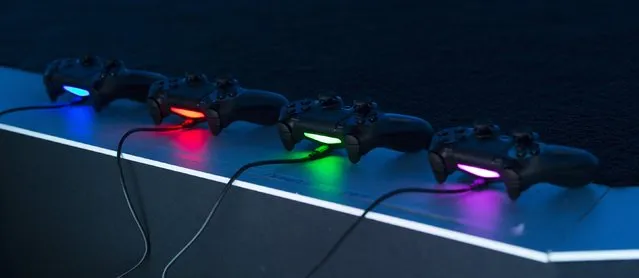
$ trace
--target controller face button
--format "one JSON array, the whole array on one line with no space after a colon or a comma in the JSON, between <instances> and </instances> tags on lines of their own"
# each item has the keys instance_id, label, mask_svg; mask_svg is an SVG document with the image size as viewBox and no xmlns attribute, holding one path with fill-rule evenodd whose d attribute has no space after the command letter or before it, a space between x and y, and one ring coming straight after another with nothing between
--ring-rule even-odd
<instances>
[{"instance_id":1,"label":"controller face button","mask_svg":"<svg viewBox=\"0 0 639 278\"><path fill-rule=\"evenodd\" d=\"M369 116L369 121L372 122L376 122L378 119L379 118L375 115L374 115L370 117Z\"/></svg>"}]
</instances>

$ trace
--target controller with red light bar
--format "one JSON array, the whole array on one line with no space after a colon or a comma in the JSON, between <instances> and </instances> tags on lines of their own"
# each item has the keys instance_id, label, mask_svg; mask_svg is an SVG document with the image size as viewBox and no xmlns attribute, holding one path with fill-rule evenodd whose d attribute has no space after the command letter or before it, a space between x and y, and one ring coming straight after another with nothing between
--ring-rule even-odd
<instances>
[{"instance_id":1,"label":"controller with red light bar","mask_svg":"<svg viewBox=\"0 0 639 278\"><path fill-rule=\"evenodd\" d=\"M95 110L99 111L116 99L128 99L139 102L145 102L150 87L155 81L166 79L164 75L146 71L127 69L121 60L108 60L95 56L85 56L79 59L73 58L58 59L50 63L45 71L43 79L49 98L53 101L66 92L81 97L90 97Z\"/></svg>"},{"instance_id":2,"label":"controller with red light bar","mask_svg":"<svg viewBox=\"0 0 639 278\"><path fill-rule=\"evenodd\" d=\"M172 114L185 118L201 122L207 122L213 135L217 135L225 128L235 121L244 121L261 125L273 125L278 122L281 109L288 104L288 100L280 94L261 90L247 89L240 86L235 78L220 78L211 83L204 74L186 74L185 77L160 81L153 84L150 89L147 101L151 116L156 125L162 123L163 119Z\"/></svg>"},{"instance_id":3,"label":"controller with red light bar","mask_svg":"<svg viewBox=\"0 0 639 278\"><path fill-rule=\"evenodd\" d=\"M488 121L478 121L471 127L457 127L444 129L434 135L428 159L437 182L444 183L449 175L458 170L489 181L501 181L505 184L508 195L512 200L516 200L525 191L535 184L540 183L548 183L568 188L581 187L591 183L598 167L598 159L592 154L585 150L564 146L547 144L540 142L538 134L526 129L516 130L508 134L501 132L498 126Z\"/></svg>"},{"instance_id":4,"label":"controller with red light bar","mask_svg":"<svg viewBox=\"0 0 639 278\"><path fill-rule=\"evenodd\" d=\"M334 95L321 95L316 99L308 99L290 103L282 112L282 118L278 125L281 140L286 150L293 150L296 144L304 139L335 147L345 147L351 163L358 163L364 155L376 148L386 148L401 152L410 153L428 149L434 132L432 126L426 121L420 118L405 115L386 113L377 109L377 103L370 101L355 101L352 106L345 106L341 98Z\"/></svg>"}]
</instances>

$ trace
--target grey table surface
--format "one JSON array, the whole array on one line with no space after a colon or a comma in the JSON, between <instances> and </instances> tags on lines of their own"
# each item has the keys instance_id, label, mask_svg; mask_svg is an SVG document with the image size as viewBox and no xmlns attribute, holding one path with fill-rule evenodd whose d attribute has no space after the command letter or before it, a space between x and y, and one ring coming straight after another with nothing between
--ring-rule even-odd
<instances>
[{"instance_id":1,"label":"grey table surface","mask_svg":"<svg viewBox=\"0 0 639 278\"><path fill-rule=\"evenodd\" d=\"M417 194L398 196L389 200L377 209L375 220L449 238L538 261L575 261L639 259L639 193L639 187L611 189L594 183L582 189L568 190L547 184L539 184L527 191L516 203L508 199L502 185L496 184L486 190L451 196ZM467 186L467 178L457 175L452 177L449 184L438 185L434 182L425 152L413 154L404 154L378 148L365 156L359 164L352 165L341 150L321 160L298 165L265 166L248 171L240 179L248 184L245 188L353 214L364 208L383 193L402 187L452 187ZM294 152L287 152L282 147L275 127L265 127L239 122L233 124L216 137L212 136L204 125L188 131L137 134L128 139L124 148L124 153L152 161L194 170L191 174L204 173L227 177L244 164L258 160L301 156L314 146L300 144ZM153 126L145 105L124 100L115 102L98 114L88 106L78 106L55 110L28 111L8 114L0 118L0 128L39 137L47 135L114 151L120 136L132 127ZM14 69L0 67L0 110L27 105L49 104L42 82L42 75ZM164 121L168 124L179 124L180 118L171 117ZM78 162L78 167L91 167Z\"/></svg>"}]
</instances>

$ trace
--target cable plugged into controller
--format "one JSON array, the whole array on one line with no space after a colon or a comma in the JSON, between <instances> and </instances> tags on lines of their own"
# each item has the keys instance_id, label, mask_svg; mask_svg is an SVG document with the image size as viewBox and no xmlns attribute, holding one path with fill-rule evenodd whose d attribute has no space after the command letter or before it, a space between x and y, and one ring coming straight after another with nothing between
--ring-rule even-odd
<instances>
[{"instance_id":1,"label":"cable plugged into controller","mask_svg":"<svg viewBox=\"0 0 639 278\"><path fill-rule=\"evenodd\" d=\"M378 198L370 205L364 211L356 220L340 237L332 246L322 259L313 267L305 277L305 278L309 278L319 271L320 268L325 265L336 252L346 239L365 218L368 214L386 200L395 196L410 193L433 194L446 194L444 195L459 194L469 192L483 187L487 184L485 180L479 179L467 188L451 189L425 188L412 187L396 189L383 195Z\"/></svg>"},{"instance_id":2,"label":"cable plugged into controller","mask_svg":"<svg viewBox=\"0 0 639 278\"><path fill-rule=\"evenodd\" d=\"M47 105L41 105L27 106L11 108L6 110L0 111L0 116L16 112L24 111L37 110L48 110L59 109L72 106L78 105L84 103L87 99L88 98L80 97L76 97L71 101L67 103Z\"/></svg>"},{"instance_id":3,"label":"cable plugged into controller","mask_svg":"<svg viewBox=\"0 0 639 278\"><path fill-rule=\"evenodd\" d=\"M195 234L167 264L164 268L161 277L166 278L166 275L169 269L176 260L197 240L212 218L215 214L217 210L234 183L242 173L251 168L268 165L297 164L317 160L325 157L329 155L333 148L328 145L321 145L313 150L310 154L300 158L267 160L254 162L244 165L234 173L224 187L204 221L200 228Z\"/></svg>"},{"instance_id":4,"label":"cable plugged into controller","mask_svg":"<svg viewBox=\"0 0 639 278\"><path fill-rule=\"evenodd\" d=\"M121 188L130 213L139 231L144 242L144 250L143 254L135 265L128 269L128 270L117 276L117 278L121 278L127 275L131 272L136 269L145 261L148 256L150 244L148 234L146 230L142 225L140 221L137 213L131 202L127 185L122 165L122 152L123 146L127 138L135 133L146 132L166 132L182 130L191 128L198 123L194 120L188 119L179 125L174 126L162 127L136 128L127 131L121 138L118 143L116 156Z\"/></svg>"}]
</instances>

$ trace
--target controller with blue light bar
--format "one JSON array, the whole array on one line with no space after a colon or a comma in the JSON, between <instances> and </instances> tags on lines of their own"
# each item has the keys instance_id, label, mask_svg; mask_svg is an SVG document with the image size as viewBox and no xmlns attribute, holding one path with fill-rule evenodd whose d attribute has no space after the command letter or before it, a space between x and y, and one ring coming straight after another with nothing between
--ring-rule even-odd
<instances>
[{"instance_id":1,"label":"controller with blue light bar","mask_svg":"<svg viewBox=\"0 0 639 278\"><path fill-rule=\"evenodd\" d=\"M585 150L566 146L552 145L539 142L539 135L527 129L519 129L509 133L503 133L498 126L489 121L476 121L473 127L456 127L444 129L435 134L430 148L429 161L436 180L440 183L444 183L449 175L458 170L489 181L501 181L505 184L508 195L512 200L518 199L522 193L537 183L548 183L569 188L582 187L592 182L599 163L597 157Z\"/></svg>"},{"instance_id":2,"label":"controller with blue light bar","mask_svg":"<svg viewBox=\"0 0 639 278\"><path fill-rule=\"evenodd\" d=\"M43 76L43 80L48 96L53 103L63 94L68 93L81 97L89 97L90 93L89 91L93 83L104 67L105 60L100 57L92 56L85 56L81 58L64 58L55 60L48 64Z\"/></svg>"},{"instance_id":3,"label":"controller with blue light bar","mask_svg":"<svg viewBox=\"0 0 639 278\"><path fill-rule=\"evenodd\" d=\"M353 106L345 106L341 97L322 93L317 99L308 99L293 102L283 109L281 119L278 125L280 137L285 149L290 151L294 149L295 145L303 140L308 140L338 148L342 147L346 149L349 159L353 163L358 163L364 155L376 148L386 148L405 153L410 153L428 149L434 132L431 124L420 118L405 115L386 113L378 109L376 103L371 101L354 101Z\"/></svg>"},{"instance_id":4,"label":"controller with blue light bar","mask_svg":"<svg viewBox=\"0 0 639 278\"><path fill-rule=\"evenodd\" d=\"M68 93L85 98L90 98L94 109L98 112L117 99L127 99L138 102L146 102L150 86L157 81L167 79L164 75L151 72L126 68L123 62L119 60L108 60L95 56L85 56L81 58L66 58L53 61L46 68L43 79L49 97L53 103L63 94Z\"/></svg>"},{"instance_id":5,"label":"controller with blue light bar","mask_svg":"<svg viewBox=\"0 0 639 278\"><path fill-rule=\"evenodd\" d=\"M147 103L150 114L155 124L161 124L164 118L174 114L186 119L202 122L207 122L212 135L219 135L221 131L235 121L244 121L260 125L273 125L278 122L281 109L288 104L288 100L281 94L260 90L242 88L236 79L230 78L219 78L212 82L203 74L186 74L185 77L160 81L153 84L149 91Z\"/></svg>"}]
</instances>

